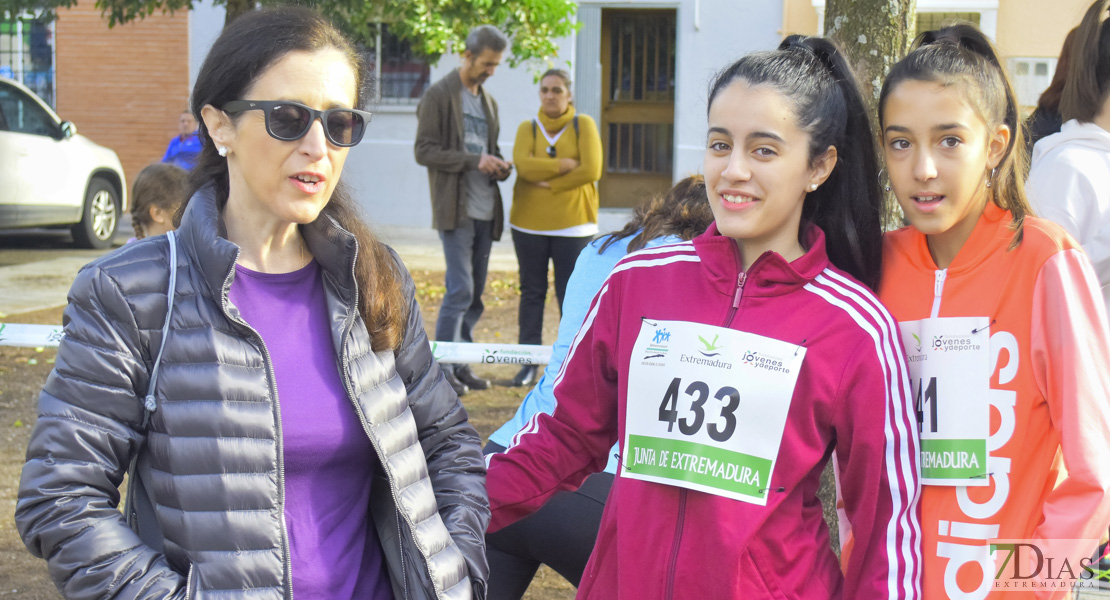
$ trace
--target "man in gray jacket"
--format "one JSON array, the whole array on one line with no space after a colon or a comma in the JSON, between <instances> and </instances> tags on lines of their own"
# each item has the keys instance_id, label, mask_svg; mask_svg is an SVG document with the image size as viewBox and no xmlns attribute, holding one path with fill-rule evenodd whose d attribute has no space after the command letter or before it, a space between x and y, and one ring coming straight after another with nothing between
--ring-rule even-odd
<instances>
[{"instance_id":1,"label":"man in gray jacket","mask_svg":"<svg viewBox=\"0 0 1110 600\"><path fill-rule=\"evenodd\" d=\"M500 63L509 40L497 29L489 25L477 27L469 33L461 66L440 79L426 91L417 108L418 126L415 144L415 161L428 168L434 228L439 231L446 259L445 294L436 323L435 336L436 341L472 342L472 331L484 309L481 298L486 280L492 242L500 239L504 220L502 200L497 182L505 180L511 172L511 163L502 159L497 141L499 132L497 104L482 86ZM445 377L460 396L470 389L487 389L489 381L476 376L467 365L444 365Z\"/></svg>"}]
</instances>

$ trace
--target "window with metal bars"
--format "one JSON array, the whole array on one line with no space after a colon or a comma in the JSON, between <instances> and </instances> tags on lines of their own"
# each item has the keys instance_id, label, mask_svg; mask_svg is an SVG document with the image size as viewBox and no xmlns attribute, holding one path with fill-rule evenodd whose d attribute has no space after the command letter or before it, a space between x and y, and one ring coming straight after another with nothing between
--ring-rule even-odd
<instances>
[{"instance_id":1,"label":"window with metal bars","mask_svg":"<svg viewBox=\"0 0 1110 600\"><path fill-rule=\"evenodd\" d=\"M607 171L613 173L638 173L668 175L672 171L673 124L669 122L651 122L660 120L657 109L675 101L675 21L673 14L656 11L646 11L641 14L618 14L611 19L609 41L609 106L621 105L631 112L619 116L611 115L607 124Z\"/></svg>"},{"instance_id":2,"label":"window with metal bars","mask_svg":"<svg viewBox=\"0 0 1110 600\"><path fill-rule=\"evenodd\" d=\"M379 104L391 104L395 105L416 104L430 83L430 67L426 59L413 51L410 44L389 31L389 24L381 24L375 43L376 47L369 49L367 61L373 71L376 84L376 99Z\"/></svg>"},{"instance_id":3,"label":"window with metal bars","mask_svg":"<svg viewBox=\"0 0 1110 600\"><path fill-rule=\"evenodd\" d=\"M948 25L958 22L967 22L979 27L980 20L980 13L976 12L918 12L916 19L916 29L915 36L925 32L936 30Z\"/></svg>"},{"instance_id":4,"label":"window with metal bars","mask_svg":"<svg viewBox=\"0 0 1110 600\"><path fill-rule=\"evenodd\" d=\"M608 154L607 167L610 172L621 173L647 173L670 174L672 169L673 126L669 124L629 123L610 123L608 135Z\"/></svg>"},{"instance_id":5,"label":"window with metal bars","mask_svg":"<svg viewBox=\"0 0 1110 600\"><path fill-rule=\"evenodd\" d=\"M0 76L15 80L29 88L50 106L55 107L54 37L53 32L53 23L27 17L11 19L0 19Z\"/></svg>"},{"instance_id":6,"label":"window with metal bars","mask_svg":"<svg viewBox=\"0 0 1110 600\"><path fill-rule=\"evenodd\" d=\"M675 39L674 21L661 16L645 15L614 19L610 38L612 63L610 71L610 86L611 100L673 102L675 90L675 49L670 41Z\"/></svg>"}]
</instances>

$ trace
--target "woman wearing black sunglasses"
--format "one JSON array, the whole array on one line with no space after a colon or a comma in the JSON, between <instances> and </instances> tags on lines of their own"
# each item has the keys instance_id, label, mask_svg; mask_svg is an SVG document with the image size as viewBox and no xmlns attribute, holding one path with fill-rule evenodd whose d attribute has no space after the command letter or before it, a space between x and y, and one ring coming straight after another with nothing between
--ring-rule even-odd
<instances>
[{"instance_id":1,"label":"woman wearing black sunglasses","mask_svg":"<svg viewBox=\"0 0 1110 600\"><path fill-rule=\"evenodd\" d=\"M519 343L541 345L544 307L548 289L548 263L554 262L556 298L561 310L566 286L579 254L597 233L598 195L596 184L602 174L602 148L596 124L588 115L578 115L571 103L570 76L565 70L552 69L543 74L540 84L541 107L536 118L523 122L517 130L512 159L518 171L510 214L510 224L519 266L521 297L519 313ZM531 385L537 377L538 366L526 365L512 380L518 386Z\"/></svg>"},{"instance_id":2,"label":"woman wearing black sunglasses","mask_svg":"<svg viewBox=\"0 0 1110 600\"><path fill-rule=\"evenodd\" d=\"M486 573L483 538L489 516L478 437L430 353L409 275L396 255L372 236L338 181L349 149L362 139L370 114L357 109L367 100L366 69L351 42L311 9L287 7L247 13L224 30L205 60L194 89L191 111L200 117L204 147L191 178L193 194L180 215L176 237L154 236L121 249L83 269L72 289L56 366L44 387L22 477L15 520L32 553L46 558L59 589L68 597L248 597L305 599L484 598ZM120 481L129 472L128 507L118 512Z\"/></svg>"}]
</instances>

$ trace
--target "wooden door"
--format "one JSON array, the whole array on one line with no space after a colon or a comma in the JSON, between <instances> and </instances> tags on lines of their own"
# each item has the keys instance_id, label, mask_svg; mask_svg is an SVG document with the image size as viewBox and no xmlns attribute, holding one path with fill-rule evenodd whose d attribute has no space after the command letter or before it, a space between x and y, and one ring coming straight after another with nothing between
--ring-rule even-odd
<instances>
[{"instance_id":1,"label":"wooden door","mask_svg":"<svg viewBox=\"0 0 1110 600\"><path fill-rule=\"evenodd\" d=\"M605 155L605 168L599 184L600 205L611 208L634 207L650 197L665 194L673 183L676 10L603 10L602 17L601 60L602 76L601 136Z\"/></svg>"}]
</instances>

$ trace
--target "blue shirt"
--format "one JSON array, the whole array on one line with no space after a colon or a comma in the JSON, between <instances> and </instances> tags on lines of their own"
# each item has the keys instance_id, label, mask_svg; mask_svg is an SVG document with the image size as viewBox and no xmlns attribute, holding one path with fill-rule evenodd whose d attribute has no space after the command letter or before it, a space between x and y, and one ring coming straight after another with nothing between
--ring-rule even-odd
<instances>
[{"instance_id":1,"label":"blue shirt","mask_svg":"<svg viewBox=\"0 0 1110 600\"><path fill-rule=\"evenodd\" d=\"M553 393L554 382L572 342L587 315L591 302L618 261L628 254L627 247L634 235L616 241L599 255L598 250L609 237L604 236L590 243L580 254L566 287L557 339L552 350L552 355L541 379L525 398L514 416L490 437L490 441L507 448L512 446L512 437L524 428L536 412L553 413L556 403ZM664 236L647 242L644 248L649 248L684 241L676 236ZM617 464L615 456L619 450L614 446L604 471L615 475Z\"/></svg>"},{"instance_id":2,"label":"blue shirt","mask_svg":"<svg viewBox=\"0 0 1110 600\"><path fill-rule=\"evenodd\" d=\"M188 171L192 169L202 148L202 144L198 134L195 132L187 136L183 140L177 136L172 139L161 162L174 164Z\"/></svg>"}]
</instances>

